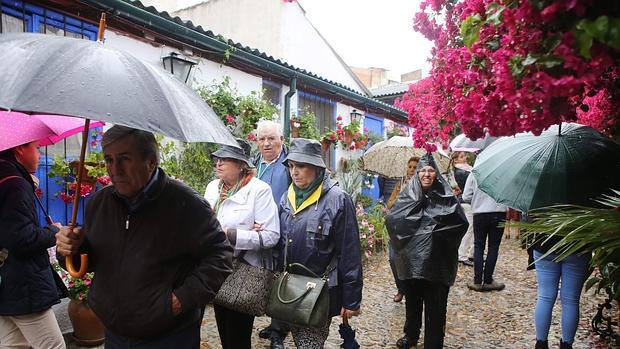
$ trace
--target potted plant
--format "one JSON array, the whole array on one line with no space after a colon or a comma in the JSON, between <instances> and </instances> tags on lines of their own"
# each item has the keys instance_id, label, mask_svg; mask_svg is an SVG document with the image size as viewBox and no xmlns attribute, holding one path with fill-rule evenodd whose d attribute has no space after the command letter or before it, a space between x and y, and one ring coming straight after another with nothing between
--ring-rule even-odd
<instances>
[{"instance_id":1,"label":"potted plant","mask_svg":"<svg viewBox=\"0 0 620 349\"><path fill-rule=\"evenodd\" d=\"M89 290L93 277L93 273L88 273L80 278L75 278L70 275L56 262L53 266L56 271L61 277L67 288L70 301L68 307L68 315L73 327L73 339L78 345L91 346L99 345L104 342L105 334L105 330L103 325L89 306L87 302Z\"/></svg>"},{"instance_id":2,"label":"potted plant","mask_svg":"<svg viewBox=\"0 0 620 349\"><path fill-rule=\"evenodd\" d=\"M293 114L290 120L290 137L293 138L299 138L300 134L299 135L299 130L301 126L301 120L294 114Z\"/></svg>"},{"instance_id":3,"label":"potted plant","mask_svg":"<svg viewBox=\"0 0 620 349\"><path fill-rule=\"evenodd\" d=\"M338 134L334 131L330 130L326 130L326 131L321 137L321 141L322 147L324 152L327 151L332 144L336 145L337 144L339 139Z\"/></svg>"},{"instance_id":4,"label":"potted plant","mask_svg":"<svg viewBox=\"0 0 620 349\"><path fill-rule=\"evenodd\" d=\"M307 106L301 110L298 118L299 122L298 131L298 136L302 138L320 140L321 137L317 128L316 127L317 123L315 114Z\"/></svg>"},{"instance_id":5,"label":"potted plant","mask_svg":"<svg viewBox=\"0 0 620 349\"><path fill-rule=\"evenodd\" d=\"M69 161L66 159L58 156L54 156L52 165L48 173L48 177L55 178L57 183L62 184L63 190L55 193L55 197L59 197L64 202L69 204L73 202L73 198L77 190L76 183L79 161ZM102 152L91 150L85 160L81 187L78 194L82 197L86 197L98 189L102 188L110 183L110 179L107 174L103 158Z\"/></svg>"}]
</instances>

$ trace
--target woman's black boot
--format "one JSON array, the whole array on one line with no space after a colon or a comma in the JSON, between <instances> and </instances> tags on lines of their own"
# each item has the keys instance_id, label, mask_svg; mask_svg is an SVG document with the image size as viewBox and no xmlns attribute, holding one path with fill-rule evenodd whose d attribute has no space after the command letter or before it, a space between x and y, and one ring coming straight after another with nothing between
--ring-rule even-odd
<instances>
[{"instance_id":1,"label":"woman's black boot","mask_svg":"<svg viewBox=\"0 0 620 349\"><path fill-rule=\"evenodd\" d=\"M535 349L549 349L548 342L548 341L537 340L535 345Z\"/></svg>"},{"instance_id":2,"label":"woman's black boot","mask_svg":"<svg viewBox=\"0 0 620 349\"><path fill-rule=\"evenodd\" d=\"M572 344L567 343L562 341L562 339L560 339L560 349L571 349L573 348Z\"/></svg>"}]
</instances>

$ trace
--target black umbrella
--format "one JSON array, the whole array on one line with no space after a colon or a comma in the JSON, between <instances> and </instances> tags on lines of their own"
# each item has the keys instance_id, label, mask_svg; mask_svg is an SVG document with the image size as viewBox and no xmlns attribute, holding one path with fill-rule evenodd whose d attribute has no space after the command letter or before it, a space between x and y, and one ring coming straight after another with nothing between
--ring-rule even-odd
<instances>
[{"instance_id":1,"label":"black umbrella","mask_svg":"<svg viewBox=\"0 0 620 349\"><path fill-rule=\"evenodd\" d=\"M93 119L159 133L181 141L190 142L210 142L237 146L235 139L210 106L205 103L196 92L163 69L144 62L127 52L111 49L100 43L80 39L29 33L11 33L0 35L0 109L12 110L27 113L54 114Z\"/></svg>"},{"instance_id":2,"label":"black umbrella","mask_svg":"<svg viewBox=\"0 0 620 349\"><path fill-rule=\"evenodd\" d=\"M355 332L348 323L348 320L346 316L343 316L343 323L339 325L339 329L338 331L341 337L344 341L340 347L346 349L358 349L361 347L355 339Z\"/></svg>"},{"instance_id":3,"label":"black umbrella","mask_svg":"<svg viewBox=\"0 0 620 349\"><path fill-rule=\"evenodd\" d=\"M76 186L80 188L90 119L95 119L139 129L155 132L186 142L210 142L238 146L235 139L213 110L189 87L164 70L146 63L126 52L110 49L97 42L71 38L28 33L0 34L0 109L14 110L26 113L54 114L86 118L85 122L78 177ZM68 272L74 277L81 277L86 273L87 256L82 254L80 271L74 270L71 258L67 259ZM79 196L75 195L71 224L75 224ZM101 16L98 38L100 42L105 28L105 14Z\"/></svg>"}]
</instances>

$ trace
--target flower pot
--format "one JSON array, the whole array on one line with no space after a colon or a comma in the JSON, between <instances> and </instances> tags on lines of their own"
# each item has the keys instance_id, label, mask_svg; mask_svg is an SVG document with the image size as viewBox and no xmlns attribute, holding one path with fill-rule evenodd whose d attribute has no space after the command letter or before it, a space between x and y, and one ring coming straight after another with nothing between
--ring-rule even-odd
<instances>
[{"instance_id":1,"label":"flower pot","mask_svg":"<svg viewBox=\"0 0 620 349\"><path fill-rule=\"evenodd\" d=\"M299 138L299 129L301 125L301 124L299 119L291 119L290 122L290 137L293 138Z\"/></svg>"},{"instance_id":2,"label":"flower pot","mask_svg":"<svg viewBox=\"0 0 620 349\"><path fill-rule=\"evenodd\" d=\"M352 142L353 135L351 132L347 131L346 130L343 136L343 144L347 146L348 148Z\"/></svg>"},{"instance_id":3,"label":"flower pot","mask_svg":"<svg viewBox=\"0 0 620 349\"><path fill-rule=\"evenodd\" d=\"M89 176L87 167L84 167L84 171L82 175L82 183L87 184L95 184L96 182L96 178ZM69 163L69 164L73 170L73 171L76 175L76 181L77 179L77 175L79 171L79 162L78 160L74 160ZM93 162L85 162L85 165L94 166L98 166L98 164Z\"/></svg>"},{"instance_id":4,"label":"flower pot","mask_svg":"<svg viewBox=\"0 0 620 349\"><path fill-rule=\"evenodd\" d=\"M322 141L321 144L322 145L322 149L323 153L327 152L329 150L331 143L331 142L326 141Z\"/></svg>"},{"instance_id":5,"label":"flower pot","mask_svg":"<svg viewBox=\"0 0 620 349\"><path fill-rule=\"evenodd\" d=\"M103 325L86 302L72 299L69 303L68 308L68 314L73 326L73 339L78 345L89 346L95 346L103 343L105 336Z\"/></svg>"}]
</instances>

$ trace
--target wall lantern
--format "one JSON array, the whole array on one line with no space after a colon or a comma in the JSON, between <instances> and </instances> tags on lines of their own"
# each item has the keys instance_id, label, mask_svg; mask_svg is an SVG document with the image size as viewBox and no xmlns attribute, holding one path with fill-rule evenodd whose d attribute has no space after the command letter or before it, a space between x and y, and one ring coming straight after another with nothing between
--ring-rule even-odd
<instances>
[{"instance_id":1,"label":"wall lantern","mask_svg":"<svg viewBox=\"0 0 620 349\"><path fill-rule=\"evenodd\" d=\"M361 122L362 116L363 114L359 112L356 109L352 109L354 110L350 113L351 122Z\"/></svg>"},{"instance_id":2,"label":"wall lantern","mask_svg":"<svg viewBox=\"0 0 620 349\"><path fill-rule=\"evenodd\" d=\"M197 64L197 62L189 60L175 52L171 52L169 55L162 58L164 68L171 73L177 78L185 83L187 83L192 67Z\"/></svg>"}]
</instances>

